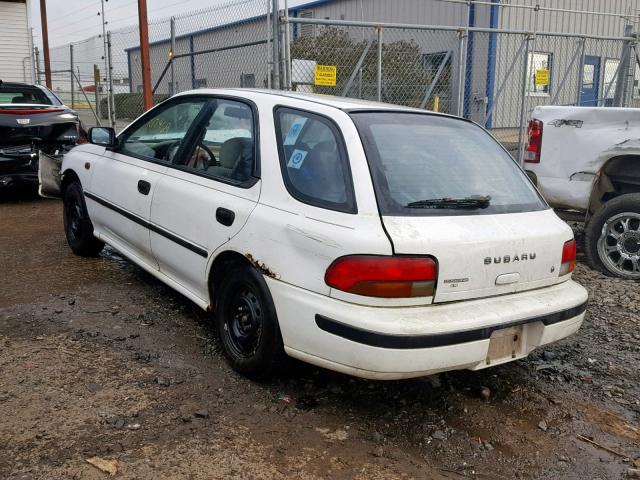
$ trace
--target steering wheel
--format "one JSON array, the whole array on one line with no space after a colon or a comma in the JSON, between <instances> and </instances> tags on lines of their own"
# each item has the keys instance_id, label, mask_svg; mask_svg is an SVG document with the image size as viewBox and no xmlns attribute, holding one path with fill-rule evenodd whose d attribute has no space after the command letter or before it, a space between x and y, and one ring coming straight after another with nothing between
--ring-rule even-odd
<instances>
[{"instance_id":1,"label":"steering wheel","mask_svg":"<svg viewBox=\"0 0 640 480\"><path fill-rule=\"evenodd\" d=\"M175 156L179 148L181 141L174 141L167 147L164 154L162 159L170 163L173 163L173 159Z\"/></svg>"},{"instance_id":2,"label":"steering wheel","mask_svg":"<svg viewBox=\"0 0 640 480\"><path fill-rule=\"evenodd\" d=\"M209 164L212 165L217 165L218 163L216 158L212 151L202 142L199 142L197 146L199 148L200 148L206 152L209 157Z\"/></svg>"},{"instance_id":3,"label":"steering wheel","mask_svg":"<svg viewBox=\"0 0 640 480\"><path fill-rule=\"evenodd\" d=\"M167 148L163 157L164 160L170 163L173 163L174 158L180 146L181 141L176 141L167 147ZM207 146L200 142L197 147L205 151L205 152L209 157L209 164L216 165L218 164L214 154Z\"/></svg>"}]
</instances>

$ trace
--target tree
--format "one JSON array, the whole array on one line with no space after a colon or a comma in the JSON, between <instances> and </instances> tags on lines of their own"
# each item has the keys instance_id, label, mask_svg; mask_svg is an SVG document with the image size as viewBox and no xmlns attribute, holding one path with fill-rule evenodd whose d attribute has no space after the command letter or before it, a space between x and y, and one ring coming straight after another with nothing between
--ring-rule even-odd
<instances>
[{"instance_id":1,"label":"tree","mask_svg":"<svg viewBox=\"0 0 640 480\"><path fill-rule=\"evenodd\" d=\"M387 102L418 107L422 101L435 72L425 69L422 50L414 40L402 40L382 44L382 99ZM337 81L335 87L319 86L314 87L314 92L326 94L341 95L351 75L366 47L369 39L357 40L353 37L354 32L333 27L325 27L316 36L300 36L291 43L291 59L299 59L312 60L321 65L335 65L337 69ZM362 78L357 77L346 96L357 97L361 87L362 98L371 99L377 98L377 69L378 49L377 40L374 40L362 64ZM451 73L445 72L444 79Z\"/></svg>"}]
</instances>

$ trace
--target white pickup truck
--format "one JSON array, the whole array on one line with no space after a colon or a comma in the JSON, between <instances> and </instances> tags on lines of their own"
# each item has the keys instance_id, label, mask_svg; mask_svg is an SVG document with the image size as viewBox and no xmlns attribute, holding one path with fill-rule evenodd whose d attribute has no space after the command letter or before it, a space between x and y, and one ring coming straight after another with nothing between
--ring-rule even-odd
<instances>
[{"instance_id":1,"label":"white pickup truck","mask_svg":"<svg viewBox=\"0 0 640 480\"><path fill-rule=\"evenodd\" d=\"M576 214L585 222L587 259L593 267L607 274L630 279L640 279L640 109L626 108L570 107L546 106L534 108L528 131L528 143L525 153L525 169L548 201L557 211Z\"/></svg>"}]
</instances>

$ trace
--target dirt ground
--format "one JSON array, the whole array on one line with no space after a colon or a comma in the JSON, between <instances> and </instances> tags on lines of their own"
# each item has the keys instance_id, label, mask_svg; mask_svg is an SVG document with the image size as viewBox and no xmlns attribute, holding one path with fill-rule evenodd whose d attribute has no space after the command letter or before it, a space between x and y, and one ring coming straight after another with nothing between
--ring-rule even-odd
<instances>
[{"instance_id":1,"label":"dirt ground","mask_svg":"<svg viewBox=\"0 0 640 480\"><path fill-rule=\"evenodd\" d=\"M579 263L575 278L589 289L591 298L585 325L577 335L531 355L528 359L476 373L462 371L408 381L380 382L360 380L303 365L268 383L255 383L238 376L225 365L206 313L108 248L99 259L74 257L64 241L60 202L10 196L0 200L0 479L102 479L111 477L86 461L94 456L112 462L120 479L298 478L303 479L461 478L496 479L528 478L603 479L626 478L640 454L640 382L640 289L637 283L608 278Z\"/></svg>"}]
</instances>

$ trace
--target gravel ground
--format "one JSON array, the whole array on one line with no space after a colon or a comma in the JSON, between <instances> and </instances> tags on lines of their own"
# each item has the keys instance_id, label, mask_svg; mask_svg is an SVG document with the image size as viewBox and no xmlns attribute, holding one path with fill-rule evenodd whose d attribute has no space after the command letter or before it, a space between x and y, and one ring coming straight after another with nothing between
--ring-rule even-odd
<instances>
[{"instance_id":1,"label":"gravel ground","mask_svg":"<svg viewBox=\"0 0 640 480\"><path fill-rule=\"evenodd\" d=\"M640 454L640 394L638 368L640 356L640 289L637 283L608 278L579 263L574 278L590 290L590 305L584 327L573 337L535 353L526 359L480 372L454 372L410 381L376 382L361 380L298 364L291 373L266 383L254 383L235 374L225 364L205 313L108 248L97 260L74 257L66 245L61 225L60 202L11 197L0 200L0 276L3 288L0 294L0 479L98 479L110 476L86 461L96 457L105 461L102 468L117 468L116 479L295 478L345 478L498 479L525 478L626 479Z\"/></svg>"}]
</instances>

